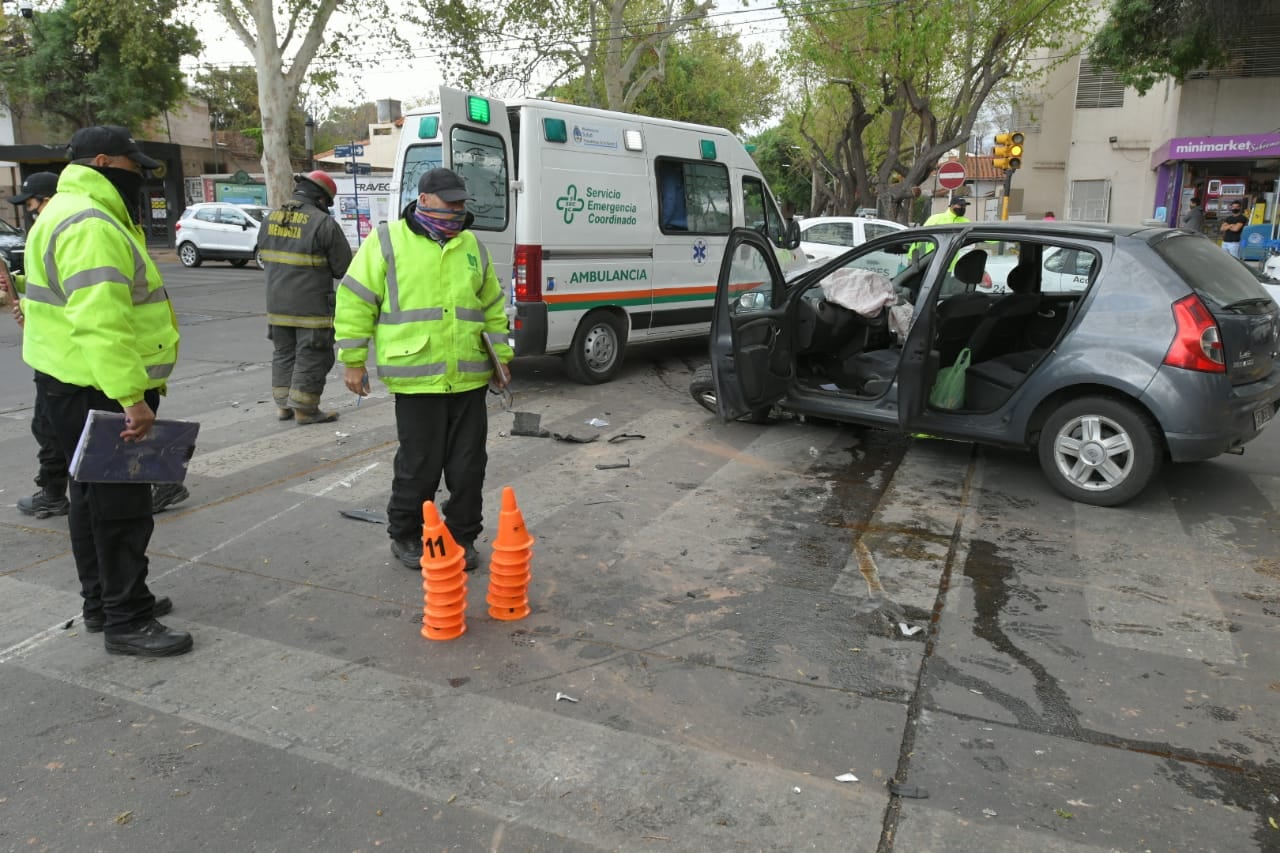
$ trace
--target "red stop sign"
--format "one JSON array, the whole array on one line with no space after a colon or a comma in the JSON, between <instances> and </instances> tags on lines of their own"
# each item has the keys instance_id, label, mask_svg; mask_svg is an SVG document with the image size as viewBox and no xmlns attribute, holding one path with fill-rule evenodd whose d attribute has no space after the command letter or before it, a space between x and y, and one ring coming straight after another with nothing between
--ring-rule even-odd
<instances>
[{"instance_id":1,"label":"red stop sign","mask_svg":"<svg viewBox=\"0 0 1280 853\"><path fill-rule=\"evenodd\" d=\"M963 186L966 176L966 172L962 164L956 160L940 165L937 171L938 184L944 189L952 190Z\"/></svg>"}]
</instances>

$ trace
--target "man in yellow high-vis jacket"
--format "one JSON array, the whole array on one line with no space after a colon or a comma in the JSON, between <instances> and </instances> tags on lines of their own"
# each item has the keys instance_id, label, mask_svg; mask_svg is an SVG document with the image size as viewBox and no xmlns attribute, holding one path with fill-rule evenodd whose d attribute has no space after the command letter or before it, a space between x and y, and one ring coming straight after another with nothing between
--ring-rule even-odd
<instances>
[{"instance_id":1,"label":"man in yellow high-vis jacket","mask_svg":"<svg viewBox=\"0 0 1280 853\"><path fill-rule=\"evenodd\" d=\"M472 216L464 209L468 194L462 179L450 170L438 167L421 176L417 201L407 205L400 220L379 226L358 250L336 294L335 335L348 389L362 396L368 393L367 359L370 342L375 344L378 376L394 395L398 440L387 519L392 553L402 564L417 571L422 554L422 503L435 498L442 474L450 495L443 516L452 536L465 551L467 571L476 569L478 558L474 543L482 528L482 493L487 462L486 387L510 380L506 364L513 358L502 290L485 250L468 229ZM487 353L486 339L502 362L498 376Z\"/></svg>"},{"instance_id":2,"label":"man in yellow high-vis jacket","mask_svg":"<svg viewBox=\"0 0 1280 853\"><path fill-rule=\"evenodd\" d=\"M147 254L143 230L136 224L144 171L161 165L141 151L125 127L98 125L77 131L70 145L70 163L60 175L56 192L31 230L27 243L26 291L21 305L25 320L22 357L36 372L37 390L64 453L71 458L91 409L124 412L126 427L120 437L128 442L143 439L153 425L160 395L176 361L179 337L176 317L157 268ZM108 484L71 482L69 491L71 544L81 584L86 631L105 631L105 647L109 653L154 656L181 654L192 649L191 634L171 630L155 619L172 607L167 598L156 599L147 587L148 560L146 551L154 528L150 484Z\"/></svg>"}]
</instances>

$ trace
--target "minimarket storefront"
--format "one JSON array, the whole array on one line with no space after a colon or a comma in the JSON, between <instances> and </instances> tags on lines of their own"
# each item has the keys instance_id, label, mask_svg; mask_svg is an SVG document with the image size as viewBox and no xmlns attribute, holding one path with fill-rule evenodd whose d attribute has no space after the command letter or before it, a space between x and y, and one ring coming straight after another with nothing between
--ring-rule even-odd
<instances>
[{"instance_id":1,"label":"minimarket storefront","mask_svg":"<svg viewBox=\"0 0 1280 853\"><path fill-rule=\"evenodd\" d=\"M1205 216L1204 231L1209 236L1217 238L1219 217L1225 215L1233 201L1240 201L1252 225L1271 224L1271 239L1276 239L1280 216L1280 205L1277 201L1280 190L1280 133L1171 138L1152 153L1151 166L1156 172L1156 187L1152 217L1174 227L1179 223L1193 197L1202 200Z\"/></svg>"}]
</instances>

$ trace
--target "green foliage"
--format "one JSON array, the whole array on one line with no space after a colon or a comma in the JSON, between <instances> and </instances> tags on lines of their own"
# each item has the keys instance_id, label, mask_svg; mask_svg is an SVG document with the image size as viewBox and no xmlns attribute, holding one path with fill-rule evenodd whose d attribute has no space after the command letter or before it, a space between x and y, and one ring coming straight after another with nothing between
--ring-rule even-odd
<instances>
[{"instance_id":1,"label":"green foliage","mask_svg":"<svg viewBox=\"0 0 1280 853\"><path fill-rule=\"evenodd\" d=\"M807 213L811 206L812 178L813 165L808 154L808 144L791 124L783 124L765 130L754 136L750 141L755 148L752 156L783 208Z\"/></svg>"},{"instance_id":2,"label":"green foliage","mask_svg":"<svg viewBox=\"0 0 1280 853\"><path fill-rule=\"evenodd\" d=\"M0 94L16 114L31 113L65 130L96 124L118 124L134 128L180 103L187 89L179 63L183 57L194 55L202 48L193 26L172 22L181 0L68 0L62 7L37 14L33 19L13 18L7 22L4 53L0 58Z\"/></svg>"},{"instance_id":3,"label":"green foliage","mask_svg":"<svg viewBox=\"0 0 1280 853\"><path fill-rule=\"evenodd\" d=\"M574 99L587 105L631 112L646 87L661 77L668 49L679 35L707 16L714 0L466 0L418 0L432 42L440 51L446 78L457 80L462 86L499 94L527 90L535 79L553 81L543 91L555 90L566 80L582 79Z\"/></svg>"},{"instance_id":4,"label":"green foliage","mask_svg":"<svg viewBox=\"0 0 1280 853\"><path fill-rule=\"evenodd\" d=\"M759 45L745 50L736 34L726 34L708 27L696 26L685 36L672 40L667 46L663 75L657 77L638 94L628 111L644 115L721 127L741 134L743 127L765 121L772 113L779 84L777 77ZM598 104L603 98L587 89L594 83L599 88L603 74L581 74L549 93L568 102L587 105ZM633 79L656 68L658 59L651 53L634 70Z\"/></svg>"},{"instance_id":5,"label":"green foliage","mask_svg":"<svg viewBox=\"0 0 1280 853\"><path fill-rule=\"evenodd\" d=\"M315 134L315 146L317 151L327 150L335 146L365 139L369 134L368 126L377 120L377 105L373 102L367 102L363 104L331 107L327 118L317 126Z\"/></svg>"},{"instance_id":6,"label":"green foliage","mask_svg":"<svg viewBox=\"0 0 1280 853\"><path fill-rule=\"evenodd\" d=\"M1180 81L1197 69L1222 67L1229 59L1232 47L1247 30L1249 22L1261 16L1280 12L1280 3L1275 0L1252 0L1248 3L1217 0L1113 0L1107 21L1096 35L1091 46L1092 60L1115 71L1120 79L1144 93L1163 78L1172 77Z\"/></svg>"},{"instance_id":7,"label":"green foliage","mask_svg":"<svg viewBox=\"0 0 1280 853\"><path fill-rule=\"evenodd\" d=\"M814 0L780 0L791 25L785 57L793 78L805 87L793 115L822 173L815 186L814 206L848 214L863 206L877 206L882 215L903 220L917 188L945 153L967 142L978 114L995 88L1006 81L1031 82L1051 68L1054 60L1031 62L1037 56L1066 56L1068 43L1087 27L1091 0L898 0L892 3L820 4Z\"/></svg>"}]
</instances>

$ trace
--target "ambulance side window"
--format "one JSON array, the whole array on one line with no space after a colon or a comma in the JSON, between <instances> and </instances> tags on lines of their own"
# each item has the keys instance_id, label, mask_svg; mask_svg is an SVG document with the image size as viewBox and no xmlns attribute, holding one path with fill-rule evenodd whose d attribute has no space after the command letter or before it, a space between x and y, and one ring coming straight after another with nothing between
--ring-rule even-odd
<instances>
[{"instance_id":1,"label":"ambulance side window","mask_svg":"<svg viewBox=\"0 0 1280 853\"><path fill-rule=\"evenodd\" d=\"M453 170L465 181L472 199L467 202L467 208L476 218L471 227L476 230L502 231L506 228L509 213L508 178L509 173L507 152L502 138L495 134L470 127L454 126L451 136Z\"/></svg>"},{"instance_id":2,"label":"ambulance side window","mask_svg":"<svg viewBox=\"0 0 1280 853\"><path fill-rule=\"evenodd\" d=\"M748 177L743 179L743 199L746 227L757 229L770 238L778 246L782 246L785 240L785 223L776 205L760 180Z\"/></svg>"},{"instance_id":3,"label":"ambulance side window","mask_svg":"<svg viewBox=\"0 0 1280 853\"><path fill-rule=\"evenodd\" d=\"M731 225L730 187L728 169L721 164L678 160L663 158L655 162L658 190L659 225L663 233L727 234Z\"/></svg>"}]
</instances>

